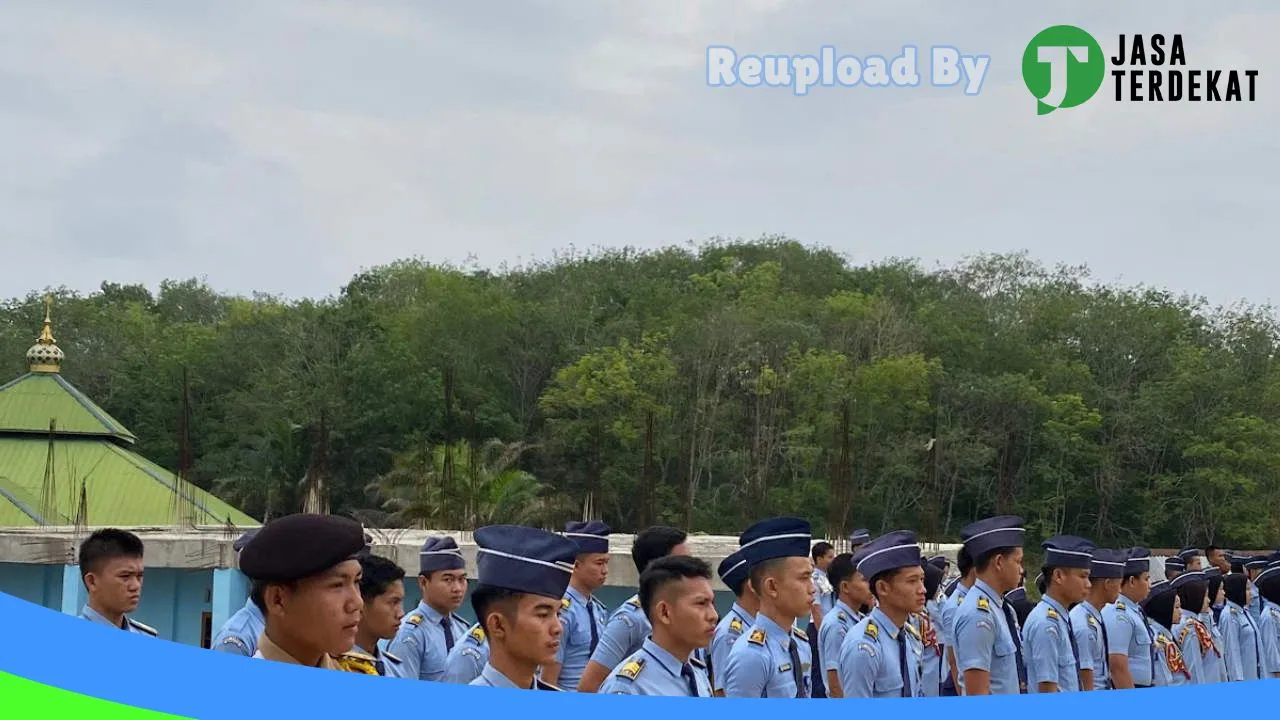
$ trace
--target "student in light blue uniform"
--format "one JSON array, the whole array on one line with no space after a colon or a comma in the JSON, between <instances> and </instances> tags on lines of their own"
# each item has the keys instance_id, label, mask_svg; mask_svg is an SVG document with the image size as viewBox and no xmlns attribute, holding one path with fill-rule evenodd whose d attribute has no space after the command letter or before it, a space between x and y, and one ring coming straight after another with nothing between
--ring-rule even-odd
<instances>
[{"instance_id":1,"label":"student in light blue uniform","mask_svg":"<svg viewBox=\"0 0 1280 720\"><path fill-rule=\"evenodd\" d=\"M1113 687L1119 689L1151 687L1155 671L1154 635L1140 606L1150 590L1150 554L1147 548L1129 548L1127 556L1120 594L1115 602L1103 608L1102 616L1110 647L1109 670Z\"/></svg>"},{"instance_id":2,"label":"student in light blue uniform","mask_svg":"<svg viewBox=\"0 0 1280 720\"><path fill-rule=\"evenodd\" d=\"M695 649L706 647L714 636L718 618L715 608L710 566L701 559L681 555L659 558L650 563L639 579L639 593L641 604L653 630L639 651L625 659L603 683L598 692L608 694L645 695L684 697L712 697L712 690L705 666L695 655Z\"/></svg>"},{"instance_id":3,"label":"student in light blue uniform","mask_svg":"<svg viewBox=\"0 0 1280 720\"><path fill-rule=\"evenodd\" d=\"M651 630L650 623L644 615L638 594L628 599L611 614L578 684L577 692L596 692L604 680L625 658L638 651ZM653 526L636 535L630 552L638 574L654 560L670 555L688 555L687 533L669 526Z\"/></svg>"},{"instance_id":4,"label":"student in light blue uniform","mask_svg":"<svg viewBox=\"0 0 1280 720\"><path fill-rule=\"evenodd\" d=\"M825 618L831 611L836 600L836 594L826 572L835 554L834 547L826 541L819 541L812 546L811 555L814 567L812 578L815 588L815 594L806 631L813 660L810 682L814 698L826 698L825 683L822 670L822 662L818 641L819 631Z\"/></svg>"},{"instance_id":5,"label":"student in light blue uniform","mask_svg":"<svg viewBox=\"0 0 1280 720\"><path fill-rule=\"evenodd\" d=\"M1232 573L1222 579L1225 598L1224 610L1220 615L1218 625L1224 641L1224 653L1229 681L1241 681L1256 680L1262 677L1262 660L1263 656L1261 638L1256 621L1247 608L1249 604L1251 583L1243 573Z\"/></svg>"},{"instance_id":6,"label":"student in light blue uniform","mask_svg":"<svg viewBox=\"0 0 1280 720\"><path fill-rule=\"evenodd\" d=\"M910 621L911 614L922 611L925 603L924 570L921 566L920 549L915 534L908 531L894 531L878 537L865 547L857 565L858 572L867 578L877 602L876 607L847 633L841 647L839 677L845 698L922 697L923 646L918 630Z\"/></svg>"},{"instance_id":7,"label":"student in light blue uniform","mask_svg":"<svg viewBox=\"0 0 1280 720\"><path fill-rule=\"evenodd\" d=\"M1218 679L1211 682L1225 682L1229 680L1227 667L1228 662L1226 645L1218 624L1218 620L1225 603L1222 581L1222 572L1217 566L1209 565L1204 571L1206 582L1206 610L1201 612L1198 619L1209 630L1216 652L1216 659L1206 662L1206 666L1216 669Z\"/></svg>"},{"instance_id":8,"label":"student in light blue uniform","mask_svg":"<svg viewBox=\"0 0 1280 720\"><path fill-rule=\"evenodd\" d=\"M250 657L256 652L258 639L265 627L265 619L259 605L261 598L251 591L243 606L227 619L211 642L211 647L214 651ZM243 534L233 542L232 548L237 557L248 541L258 533L256 528Z\"/></svg>"},{"instance_id":9,"label":"student in light blue uniform","mask_svg":"<svg viewBox=\"0 0 1280 720\"><path fill-rule=\"evenodd\" d=\"M844 697L839 677L842 644L849 630L863 618L858 609L869 602L871 596L868 581L856 570L856 563L863 554L861 550L857 554L842 553L833 559L828 569L828 575L837 596L835 604L819 632L818 644L822 675L827 697L834 698Z\"/></svg>"},{"instance_id":10,"label":"student in light blue uniform","mask_svg":"<svg viewBox=\"0 0 1280 720\"><path fill-rule=\"evenodd\" d=\"M360 591L363 602L363 609L354 645L348 655L373 667L381 677L405 678L403 661L398 657L381 649L380 643L394 638L404 614L403 601L405 594L403 580L405 573L401 567L389 559L370 554L360 557L361 572Z\"/></svg>"},{"instance_id":11,"label":"student in light blue uniform","mask_svg":"<svg viewBox=\"0 0 1280 720\"><path fill-rule=\"evenodd\" d=\"M753 626L737 640L730 651L724 669L725 697L757 697L811 698L811 654L807 636L794 626L797 619L805 616L813 601L812 562L810 556L811 529L808 522L799 518L780 517L761 521L748 528L740 537L740 548L748 562L750 582L761 602Z\"/></svg>"},{"instance_id":12,"label":"student in light blue uniform","mask_svg":"<svg viewBox=\"0 0 1280 720\"><path fill-rule=\"evenodd\" d=\"M1262 678L1280 678L1280 561L1271 564L1256 577L1255 584L1263 599L1258 628L1262 650Z\"/></svg>"},{"instance_id":13,"label":"student in light blue uniform","mask_svg":"<svg viewBox=\"0 0 1280 720\"><path fill-rule=\"evenodd\" d=\"M1094 547L1090 541L1076 536L1063 535L1050 538L1043 543L1045 558L1042 574L1045 590L1039 603L1031 610L1023 630L1023 646L1026 660L1028 693L1078 692L1083 685L1081 670L1092 670L1092 657L1081 653L1068 609L1085 600L1091 587L1090 576Z\"/></svg>"},{"instance_id":14,"label":"student in light blue uniform","mask_svg":"<svg viewBox=\"0 0 1280 720\"><path fill-rule=\"evenodd\" d=\"M964 676L965 695L1016 694L1025 691L1025 674L1019 630L1013 607L1004 601L1004 593L1019 586L1023 575L1022 560L1025 533L1021 518L1014 516L997 516L972 523L961 530L961 536L967 553L974 559L978 578L955 614L953 634L958 670Z\"/></svg>"},{"instance_id":15,"label":"student in light blue uniform","mask_svg":"<svg viewBox=\"0 0 1280 720\"><path fill-rule=\"evenodd\" d=\"M730 649L743 632L754 624L758 606L758 600L748 581L749 571L746 559L739 548L725 557L719 565L717 571L723 583L735 595L735 601L727 614L719 620L710 647L709 671L714 695L722 698L724 694L723 677Z\"/></svg>"},{"instance_id":16,"label":"student in light blue uniform","mask_svg":"<svg viewBox=\"0 0 1280 720\"><path fill-rule=\"evenodd\" d=\"M604 629L608 610L593 594L604 585L608 575L610 527L600 521L582 522L576 521L567 523L564 535L578 545L579 551L569 586L562 601L561 616L564 632L555 662L543 668L540 677L550 683L571 691L576 691L580 679Z\"/></svg>"},{"instance_id":17,"label":"student in light blue uniform","mask_svg":"<svg viewBox=\"0 0 1280 720\"><path fill-rule=\"evenodd\" d=\"M1180 600L1171 583L1166 581L1160 581L1151 585L1150 593L1142 605L1153 636L1153 645L1156 660L1153 686L1159 687L1183 685L1191 682L1193 667L1189 665L1170 629L1180 620Z\"/></svg>"},{"instance_id":18,"label":"student in light blue uniform","mask_svg":"<svg viewBox=\"0 0 1280 720\"><path fill-rule=\"evenodd\" d=\"M1081 690L1099 690L1110 689L1109 661L1110 643L1103 620L1102 611L1108 604L1114 603L1119 596L1127 555L1121 551L1099 548L1094 550L1090 566L1090 588L1085 599L1070 609L1069 614L1078 652L1081 659Z\"/></svg>"},{"instance_id":19,"label":"student in light blue uniform","mask_svg":"<svg viewBox=\"0 0 1280 720\"><path fill-rule=\"evenodd\" d=\"M158 635L156 630L132 618L128 614L136 610L141 598L144 570L144 543L134 534L124 530L109 528L96 531L81 543L78 553L78 564L82 581L88 595L87 600L80 613L82 619L120 629L130 633L153 637Z\"/></svg>"},{"instance_id":20,"label":"student in light blue uniform","mask_svg":"<svg viewBox=\"0 0 1280 720\"><path fill-rule=\"evenodd\" d=\"M923 562L925 594L926 600L923 608L909 617L919 634L922 642L921 697L937 697L941 693L944 667L943 658L944 648L940 641L936 623L941 614L937 606L941 583L944 575L945 559L939 556L940 562L933 560Z\"/></svg>"},{"instance_id":21,"label":"student in light blue uniform","mask_svg":"<svg viewBox=\"0 0 1280 720\"><path fill-rule=\"evenodd\" d=\"M1164 581L1170 581L1177 577L1181 574L1186 571L1186 562L1176 555L1165 559L1164 564Z\"/></svg>"},{"instance_id":22,"label":"student in light blue uniform","mask_svg":"<svg viewBox=\"0 0 1280 720\"><path fill-rule=\"evenodd\" d=\"M1205 570L1188 570L1169 584L1178 595L1180 611L1179 618L1171 629L1173 637L1191 674L1190 682L1197 684L1209 684L1223 681L1223 665L1221 661L1221 648L1214 638L1214 634L1201 618L1209 609L1208 588Z\"/></svg>"},{"instance_id":23,"label":"student in light blue uniform","mask_svg":"<svg viewBox=\"0 0 1280 720\"><path fill-rule=\"evenodd\" d=\"M972 559L962 546L957 552L957 569L960 575L947 592L942 605L941 621L939 625L940 641L944 647L944 656L946 668L942 691L942 696L955 696L963 693L963 675L956 664L954 630L955 612L963 603L965 597L977 578Z\"/></svg>"},{"instance_id":24,"label":"student in light blue uniform","mask_svg":"<svg viewBox=\"0 0 1280 720\"><path fill-rule=\"evenodd\" d=\"M564 629L559 618L561 601L569 584L579 547L573 541L561 535L533 528L509 525L494 525L475 530L478 582L471 595L471 603L489 644L490 656L480 673L469 685L559 691L559 687L542 681L537 675L540 666L553 662Z\"/></svg>"},{"instance_id":25,"label":"student in light blue uniform","mask_svg":"<svg viewBox=\"0 0 1280 720\"><path fill-rule=\"evenodd\" d=\"M465 562L455 540L448 536L433 536L426 539L420 551L418 584L423 597L416 608L404 616L396 636L386 649L402 659L405 674L409 677L438 682L443 679L447 655L467 630L468 624L455 613L465 595L467 584Z\"/></svg>"}]
</instances>

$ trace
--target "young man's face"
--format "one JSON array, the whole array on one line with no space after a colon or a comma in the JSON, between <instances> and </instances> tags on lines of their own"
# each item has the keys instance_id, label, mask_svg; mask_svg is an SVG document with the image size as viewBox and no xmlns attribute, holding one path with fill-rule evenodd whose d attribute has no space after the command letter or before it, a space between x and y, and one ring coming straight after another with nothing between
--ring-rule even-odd
<instances>
[{"instance_id":1,"label":"young man's face","mask_svg":"<svg viewBox=\"0 0 1280 720\"><path fill-rule=\"evenodd\" d=\"M877 580L880 594L879 599L884 606L910 613L920 612L926 605L926 595L924 583L924 570L915 565L893 573L891 577Z\"/></svg>"},{"instance_id":2,"label":"young man's face","mask_svg":"<svg viewBox=\"0 0 1280 720\"><path fill-rule=\"evenodd\" d=\"M296 582L293 586L271 585L264 594L268 612L268 622L278 626L287 637L314 650L336 656L350 651L354 644L364 605L359 589L361 570L358 560L347 560L323 573Z\"/></svg>"},{"instance_id":3,"label":"young man's face","mask_svg":"<svg viewBox=\"0 0 1280 720\"><path fill-rule=\"evenodd\" d=\"M1125 580L1122 586L1122 590L1126 597L1135 602L1137 602L1146 597L1150 589L1150 577L1148 572L1142 572L1140 575L1131 577Z\"/></svg>"},{"instance_id":4,"label":"young man's face","mask_svg":"<svg viewBox=\"0 0 1280 720\"><path fill-rule=\"evenodd\" d=\"M375 637L382 639L391 639L395 637L404 614L403 603L405 592L402 580L394 580L381 595L364 600L361 626L368 629Z\"/></svg>"},{"instance_id":5,"label":"young man's face","mask_svg":"<svg viewBox=\"0 0 1280 720\"><path fill-rule=\"evenodd\" d=\"M501 640L512 655L533 664L544 665L554 662L560 643L563 630L559 616L561 601L537 595L526 594L519 597L515 604L515 613L513 619L501 618L505 627L509 621L510 630L503 629Z\"/></svg>"},{"instance_id":6,"label":"young man's face","mask_svg":"<svg viewBox=\"0 0 1280 720\"><path fill-rule=\"evenodd\" d=\"M814 600L815 589L812 577L813 565L810 557L786 557L776 568L766 580L766 587L772 586L773 601L777 608L786 614L795 617L801 617L809 613Z\"/></svg>"},{"instance_id":7,"label":"young man's face","mask_svg":"<svg viewBox=\"0 0 1280 720\"><path fill-rule=\"evenodd\" d=\"M821 571L826 572L828 569L835 556L834 550L829 550L821 555L815 562L815 566Z\"/></svg>"},{"instance_id":8,"label":"young man's face","mask_svg":"<svg viewBox=\"0 0 1280 720\"><path fill-rule=\"evenodd\" d=\"M438 610L453 612L462 604L467 588L467 581L465 568L455 570L439 570L431 572L428 576L419 575L419 584L422 594L428 605Z\"/></svg>"},{"instance_id":9,"label":"young man's face","mask_svg":"<svg viewBox=\"0 0 1280 720\"><path fill-rule=\"evenodd\" d=\"M1082 601L1088 596L1091 586L1088 569L1060 568L1052 571L1061 589L1061 593L1068 608L1072 605Z\"/></svg>"},{"instance_id":10,"label":"young man's face","mask_svg":"<svg viewBox=\"0 0 1280 720\"><path fill-rule=\"evenodd\" d=\"M1025 576L1022 563L1024 552L1022 548L1016 548L1013 552L996 556L992 562L997 572L997 578L1003 585L1002 591L1006 592L1022 585Z\"/></svg>"},{"instance_id":11,"label":"young man's face","mask_svg":"<svg viewBox=\"0 0 1280 720\"><path fill-rule=\"evenodd\" d=\"M656 622L665 625L674 638L683 645L695 648L707 647L713 638L719 617L714 604L714 593L710 581L704 578L684 578L666 588L653 609Z\"/></svg>"},{"instance_id":12,"label":"young man's face","mask_svg":"<svg viewBox=\"0 0 1280 720\"><path fill-rule=\"evenodd\" d=\"M842 584L848 585L848 593L852 602L852 608L856 610L859 606L866 605L871 605L874 599L867 580L860 572L855 572L851 579Z\"/></svg>"},{"instance_id":13,"label":"young man's face","mask_svg":"<svg viewBox=\"0 0 1280 720\"><path fill-rule=\"evenodd\" d=\"M608 553L584 553L578 555L575 562L573 574L574 578L584 585L593 592L604 586L608 576L609 557Z\"/></svg>"},{"instance_id":14,"label":"young man's face","mask_svg":"<svg viewBox=\"0 0 1280 720\"><path fill-rule=\"evenodd\" d=\"M97 605L108 612L127 614L135 611L140 601L144 572L144 563L141 557L116 557L101 562L99 571L87 573L84 578L86 590Z\"/></svg>"}]
</instances>

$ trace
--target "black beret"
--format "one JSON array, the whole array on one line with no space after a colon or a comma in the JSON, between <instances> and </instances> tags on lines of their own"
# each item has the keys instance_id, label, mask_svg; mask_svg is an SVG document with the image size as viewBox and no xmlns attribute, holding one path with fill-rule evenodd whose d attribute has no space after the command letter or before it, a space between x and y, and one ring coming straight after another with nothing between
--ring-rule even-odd
<instances>
[{"instance_id":1,"label":"black beret","mask_svg":"<svg viewBox=\"0 0 1280 720\"><path fill-rule=\"evenodd\" d=\"M312 514L295 514L273 520L263 527L241 551L239 561L240 570L251 579L263 582L284 582L301 579L322 573L346 560L356 558L365 547L365 533L360 523L344 517Z\"/></svg>"}]
</instances>

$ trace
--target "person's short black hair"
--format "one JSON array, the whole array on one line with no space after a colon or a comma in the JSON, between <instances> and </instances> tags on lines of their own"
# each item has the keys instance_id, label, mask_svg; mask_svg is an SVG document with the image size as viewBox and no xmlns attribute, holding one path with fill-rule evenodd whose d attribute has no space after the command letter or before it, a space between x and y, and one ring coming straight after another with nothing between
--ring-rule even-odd
<instances>
[{"instance_id":1,"label":"person's short black hair","mask_svg":"<svg viewBox=\"0 0 1280 720\"><path fill-rule=\"evenodd\" d=\"M834 547L831 543L824 541L819 541L812 546L811 553L811 558L815 563L829 552L833 551Z\"/></svg>"},{"instance_id":2,"label":"person's short black hair","mask_svg":"<svg viewBox=\"0 0 1280 720\"><path fill-rule=\"evenodd\" d=\"M265 591L268 583L258 580L251 580L250 585L249 596L254 605L265 615L267 611L265 604Z\"/></svg>"},{"instance_id":3,"label":"person's short black hair","mask_svg":"<svg viewBox=\"0 0 1280 720\"><path fill-rule=\"evenodd\" d=\"M854 577L857 571L852 559L852 554L848 553L842 553L834 557L827 571L828 578L835 593L838 597L841 583Z\"/></svg>"},{"instance_id":4,"label":"person's short black hair","mask_svg":"<svg viewBox=\"0 0 1280 720\"><path fill-rule=\"evenodd\" d=\"M991 549L984 553L976 559L975 566L978 572L983 572L989 567L996 557L1012 555L1019 547L1002 547Z\"/></svg>"},{"instance_id":5,"label":"person's short black hair","mask_svg":"<svg viewBox=\"0 0 1280 720\"><path fill-rule=\"evenodd\" d=\"M1210 558L1215 551L1221 551L1221 548L1215 545L1207 545L1204 551L1206 558Z\"/></svg>"},{"instance_id":6,"label":"person's short black hair","mask_svg":"<svg viewBox=\"0 0 1280 720\"><path fill-rule=\"evenodd\" d=\"M1044 595L1047 591L1047 589L1051 582L1052 574L1056 567L1047 565L1042 567L1038 576L1035 580L1035 585L1039 594Z\"/></svg>"},{"instance_id":7,"label":"person's short black hair","mask_svg":"<svg viewBox=\"0 0 1280 720\"><path fill-rule=\"evenodd\" d=\"M749 580L749 576L739 576L732 584L726 583L726 585L735 598L741 598L748 586Z\"/></svg>"},{"instance_id":8,"label":"person's short black hair","mask_svg":"<svg viewBox=\"0 0 1280 720\"><path fill-rule=\"evenodd\" d=\"M749 578L751 586L757 594L763 594L763 583L765 578L769 577L781 567L788 558L783 557L767 560L751 568Z\"/></svg>"},{"instance_id":9,"label":"person's short black hair","mask_svg":"<svg viewBox=\"0 0 1280 720\"><path fill-rule=\"evenodd\" d=\"M82 580L88 573L99 573L108 561L120 558L144 558L144 544L138 536L128 531L115 528L104 528L96 531L83 541L78 550L78 565Z\"/></svg>"},{"instance_id":10,"label":"person's short black hair","mask_svg":"<svg viewBox=\"0 0 1280 720\"><path fill-rule=\"evenodd\" d=\"M374 555L369 555L360 559L362 573L360 588L362 598L367 601L383 595L394 582L404 578L406 573L398 564L386 558Z\"/></svg>"},{"instance_id":11,"label":"person's short black hair","mask_svg":"<svg viewBox=\"0 0 1280 720\"><path fill-rule=\"evenodd\" d=\"M648 618L657 596L667 587L684 579L699 578L712 579L712 571L710 565L704 560L693 556L669 555L653 560L639 577L639 598L643 612Z\"/></svg>"},{"instance_id":12,"label":"person's short black hair","mask_svg":"<svg viewBox=\"0 0 1280 720\"><path fill-rule=\"evenodd\" d=\"M514 619L519 600L525 593L491 585L477 584L472 592L470 601L478 623L485 632L489 633L490 629L487 625L487 618L494 610L510 621Z\"/></svg>"},{"instance_id":13,"label":"person's short black hair","mask_svg":"<svg viewBox=\"0 0 1280 720\"><path fill-rule=\"evenodd\" d=\"M957 552L956 561L957 569L962 577L968 574L974 565L973 560L967 549L962 546Z\"/></svg>"},{"instance_id":14,"label":"person's short black hair","mask_svg":"<svg viewBox=\"0 0 1280 720\"><path fill-rule=\"evenodd\" d=\"M687 533L674 527L666 526L653 526L642 531L634 539L631 552L633 560L638 572L643 572L650 562L658 558L668 556L674 548L687 540Z\"/></svg>"}]
</instances>

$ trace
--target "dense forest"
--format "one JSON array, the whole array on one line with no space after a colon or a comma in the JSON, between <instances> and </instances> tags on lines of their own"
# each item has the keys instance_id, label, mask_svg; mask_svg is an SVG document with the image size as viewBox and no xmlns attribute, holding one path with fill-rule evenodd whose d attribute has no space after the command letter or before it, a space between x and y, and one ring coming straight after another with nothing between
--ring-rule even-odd
<instances>
[{"instance_id":1,"label":"dense forest","mask_svg":"<svg viewBox=\"0 0 1280 720\"><path fill-rule=\"evenodd\" d=\"M45 292L54 294L54 333L68 357L62 373L140 436L140 450L260 518L300 510L309 487L335 512L356 514L373 526L470 528L494 521L554 525L589 514L623 531L659 521L709 533L732 533L768 514L799 514L813 520L816 533L837 537L855 527L917 529L929 539L956 538L960 526L984 514L1011 512L1027 517L1033 537L1072 531L1105 543L1173 546L1192 541L1259 549L1280 538L1280 329L1269 308L1217 308L1161 290L1100 285L1081 267L1045 268L1022 255L980 256L940 271L897 259L859 267L837 254L780 237L755 242L713 241L697 247L571 253L540 264L490 271L405 261L363 272L324 301L226 296L199 280L165 281L158 289L108 283L87 297L54 287L0 305L0 380L25 372L23 355L39 331ZM185 376L189 401L189 453L179 440Z\"/></svg>"}]
</instances>

